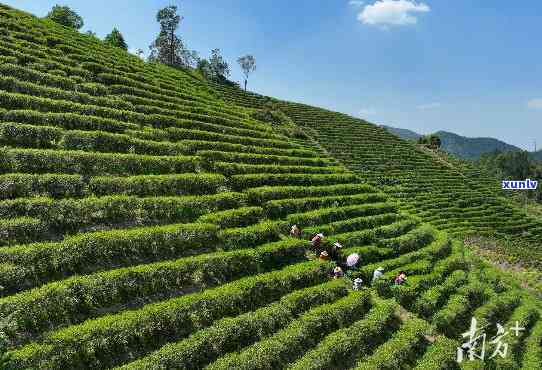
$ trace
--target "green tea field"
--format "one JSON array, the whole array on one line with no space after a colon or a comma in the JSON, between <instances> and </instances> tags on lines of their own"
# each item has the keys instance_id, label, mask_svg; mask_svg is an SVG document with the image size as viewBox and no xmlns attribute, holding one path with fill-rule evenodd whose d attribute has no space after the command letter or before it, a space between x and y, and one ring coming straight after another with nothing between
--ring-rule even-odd
<instances>
[{"instance_id":1,"label":"green tea field","mask_svg":"<svg viewBox=\"0 0 542 370\"><path fill-rule=\"evenodd\" d=\"M86 35L0 4L0 369L340 369L539 369L542 362L542 307L539 297L478 258L457 238L469 234L495 234L518 242L507 254L538 267L542 266L542 223L508 202L475 174L462 171L371 124L319 108L273 100L296 126L279 126L255 119L254 112L264 107L265 98L209 83L192 71L143 62L140 58ZM525 330L507 336L508 356L458 363L455 356L473 316L491 337L497 333L497 322L509 329L517 324ZM310 248L309 237L321 231L328 243L341 242L341 256L358 253L361 263L350 277L332 279L333 262L319 261ZM402 270L408 275L408 285L395 285L393 279ZM374 269L384 267L384 276L371 285ZM300 239L290 236L290 227L296 223L302 230ZM352 278L363 278L363 290L352 290Z\"/></svg>"}]
</instances>

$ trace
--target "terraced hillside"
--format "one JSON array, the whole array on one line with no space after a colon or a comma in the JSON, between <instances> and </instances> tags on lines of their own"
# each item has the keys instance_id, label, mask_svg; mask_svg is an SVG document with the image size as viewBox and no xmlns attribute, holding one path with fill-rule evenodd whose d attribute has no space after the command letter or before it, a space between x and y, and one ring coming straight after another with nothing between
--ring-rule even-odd
<instances>
[{"instance_id":1,"label":"terraced hillside","mask_svg":"<svg viewBox=\"0 0 542 370\"><path fill-rule=\"evenodd\" d=\"M250 118L251 109L220 100L221 93L189 72L147 63L91 38L2 5L0 9L0 137L3 147L0 155L0 229L3 237L0 252L0 339L5 352L0 366L7 369L148 368L276 369L280 368L319 369L457 368L455 354L461 332L467 329L473 314L484 324L519 322L526 330L511 340L509 357L487 361L486 366L512 366L533 369L541 362L542 321L540 303L513 283L499 278L496 272L473 258L457 241L399 209L396 201L365 182L366 176L349 170L311 141L290 137L288 132ZM350 279L330 279L331 262L319 262L308 249L307 237L318 230L325 233L329 242L339 241L344 245L343 256L357 251L361 257L361 267L351 275L369 282L374 268L384 266L386 277L360 291L352 291ZM394 286L391 279L401 269L409 274L409 285ZM291 224L303 227L302 240L287 236Z\"/></svg>"},{"instance_id":2,"label":"terraced hillside","mask_svg":"<svg viewBox=\"0 0 542 370\"><path fill-rule=\"evenodd\" d=\"M287 102L228 88L220 88L221 93L227 101L247 107L262 107L270 102L290 116L318 146L324 149L341 163L400 202L402 209L418 216L424 221L455 236L476 235L488 235L514 242L513 248L500 251L523 263L540 268L542 264L542 221L527 215L523 209L503 196L500 189L500 182L461 162L419 147L392 134L383 128L343 114L301 104Z\"/></svg>"},{"instance_id":3,"label":"terraced hillside","mask_svg":"<svg viewBox=\"0 0 542 370\"><path fill-rule=\"evenodd\" d=\"M505 251L525 262L531 263L538 267L542 266L542 220L535 219L525 214L523 210L498 194L500 190L500 181L490 184L482 177L478 177L471 171L463 171L452 163L418 148L413 144L394 137L383 129L350 117L312 108L291 104L284 109L299 123L311 128L307 130L335 157L352 170L369 178L376 184L393 185L387 191L390 195L402 200L405 209L421 217L423 221L431 224L454 235L474 234L479 235L489 234L520 241L515 250Z\"/></svg>"}]
</instances>

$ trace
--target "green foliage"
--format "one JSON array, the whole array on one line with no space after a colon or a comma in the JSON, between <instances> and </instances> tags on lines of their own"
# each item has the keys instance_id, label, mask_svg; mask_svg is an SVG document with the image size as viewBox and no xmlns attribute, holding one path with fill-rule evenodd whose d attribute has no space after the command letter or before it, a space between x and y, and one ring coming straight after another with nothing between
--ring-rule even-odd
<instances>
[{"instance_id":1,"label":"green foliage","mask_svg":"<svg viewBox=\"0 0 542 370\"><path fill-rule=\"evenodd\" d=\"M542 361L542 348L540 344L542 343L542 320L539 320L532 330L531 333L525 341L525 345L523 359L523 368L525 369L536 368Z\"/></svg>"},{"instance_id":2,"label":"green foliage","mask_svg":"<svg viewBox=\"0 0 542 370\"><path fill-rule=\"evenodd\" d=\"M343 282L335 280L315 287L306 288L284 296L277 302L270 305L234 318L227 318L219 321L211 327L200 331L183 341L166 345L159 350L142 359L126 365L121 369L136 369L148 366L173 367L184 367L189 368L202 367L217 359L221 355L238 350L283 328L294 319L304 312L319 305L333 302L338 298L346 296L348 292Z\"/></svg>"},{"instance_id":3,"label":"green foliage","mask_svg":"<svg viewBox=\"0 0 542 370\"><path fill-rule=\"evenodd\" d=\"M440 148L441 144L441 140L438 135L434 134L429 135L423 136L418 139L418 144L425 145L430 148L435 150Z\"/></svg>"},{"instance_id":4,"label":"green foliage","mask_svg":"<svg viewBox=\"0 0 542 370\"><path fill-rule=\"evenodd\" d=\"M425 335L429 333L430 329L429 325L424 321L416 318L409 318L392 337L392 338L381 346L370 356L366 359L361 361L355 369L395 369L400 368L413 359L421 352L426 345Z\"/></svg>"},{"instance_id":5,"label":"green foliage","mask_svg":"<svg viewBox=\"0 0 542 370\"><path fill-rule=\"evenodd\" d=\"M234 353L224 356L207 368L212 369L225 369L235 367L245 368L253 366L257 368L281 368L297 359L305 352L316 345L322 336L349 324L367 312L371 305L369 292L354 292L334 303L323 305L312 310L303 315L286 328L238 353Z\"/></svg>"},{"instance_id":6,"label":"green foliage","mask_svg":"<svg viewBox=\"0 0 542 370\"><path fill-rule=\"evenodd\" d=\"M379 344L386 339L397 319L395 315L398 308L397 303L390 301L379 301L371 309L365 317L349 326L335 331L324 338L315 348L308 352L290 367L292 370L327 369L332 369L347 368L353 365L358 358L369 353Z\"/></svg>"},{"instance_id":7,"label":"green foliage","mask_svg":"<svg viewBox=\"0 0 542 370\"><path fill-rule=\"evenodd\" d=\"M477 282L473 282L464 287L460 288L457 294L452 295L448 301L445 307L441 310L433 317L432 322L439 331L450 337L458 336L466 327L466 323L470 322L470 314L474 308L483 303L488 297L489 292L487 286Z\"/></svg>"},{"instance_id":8,"label":"green foliage","mask_svg":"<svg viewBox=\"0 0 542 370\"><path fill-rule=\"evenodd\" d=\"M538 305L503 279L493 269L479 265L445 235L420 220L450 231L497 229L512 238L528 229L533 241L542 229L485 188L468 165L404 142L373 125L336 113L243 92L227 79L217 83L186 67L194 58L176 34L181 18L173 6L159 12L161 28L149 63L91 37L0 5L0 160L0 339L0 351L7 352L0 368L22 368L199 367L230 364L234 367L352 368L361 360L370 361L370 368L448 366L453 344L435 330L428 339L437 338L435 344L401 329L389 340L401 321L410 322L413 316L396 306L414 310L439 329L461 332L464 319L477 312L485 322L518 320L529 329L509 346L518 362L518 345L526 342L525 365L539 360ZM325 245L342 242L341 256L359 252L362 264L343 279L329 280L333 264L309 259L307 235L319 231L326 233ZM362 276L367 286L374 268L385 265L387 273L374 287L351 293L351 278ZM227 76L224 62L217 50L211 58L218 75ZM392 278L401 269L409 273L408 285L394 287ZM304 231L299 239L285 237L294 222ZM509 248L533 257L537 249L513 245ZM372 184L397 184L376 189ZM418 216L398 212L401 207ZM378 295L394 298L383 302Z\"/></svg>"},{"instance_id":9,"label":"green foliage","mask_svg":"<svg viewBox=\"0 0 542 370\"><path fill-rule=\"evenodd\" d=\"M213 49L210 56L209 60L204 59L200 59L197 64L197 69L201 72L203 76L210 80L217 82L222 82L227 80L227 77L229 77L230 71L228 63L224 60L220 53L220 49Z\"/></svg>"},{"instance_id":10,"label":"green foliage","mask_svg":"<svg viewBox=\"0 0 542 370\"><path fill-rule=\"evenodd\" d=\"M25 174L5 174L0 176L0 199L13 199L21 197L44 196L49 196L54 198L61 197L81 197L87 194L84 181L82 177L78 175L67 175L47 174L43 175Z\"/></svg>"},{"instance_id":11,"label":"green foliage","mask_svg":"<svg viewBox=\"0 0 542 370\"><path fill-rule=\"evenodd\" d=\"M120 48L126 50L128 50L128 46L125 41L123 36L117 28L113 28L112 32L105 37L104 42L112 46Z\"/></svg>"},{"instance_id":12,"label":"green foliage","mask_svg":"<svg viewBox=\"0 0 542 370\"><path fill-rule=\"evenodd\" d=\"M541 162L533 160L527 151L516 151L502 152L496 151L494 152L482 155L478 163L479 166L493 176L498 180L526 180L524 179L539 180L539 185L536 190L521 191L526 196L539 202L542 202L542 186L539 186L542 179L542 166Z\"/></svg>"},{"instance_id":13,"label":"green foliage","mask_svg":"<svg viewBox=\"0 0 542 370\"><path fill-rule=\"evenodd\" d=\"M459 369L459 365L457 363L457 359L456 348L459 347L459 343L443 336L439 336L429 347L426 352L416 365L415 370L455 370Z\"/></svg>"},{"instance_id":14,"label":"green foliage","mask_svg":"<svg viewBox=\"0 0 542 370\"><path fill-rule=\"evenodd\" d=\"M387 200L386 196L376 193L372 194L362 194L339 196L313 197L295 199L272 200L265 203L265 207L267 217L274 219L287 216L289 214L308 212L320 208L340 207L370 203L379 203Z\"/></svg>"},{"instance_id":15,"label":"green foliage","mask_svg":"<svg viewBox=\"0 0 542 370\"><path fill-rule=\"evenodd\" d=\"M240 208L211 213L201 216L198 220L198 222L214 224L220 228L224 228L245 227L257 223L263 216L263 208L259 207L244 207Z\"/></svg>"},{"instance_id":16,"label":"green foliage","mask_svg":"<svg viewBox=\"0 0 542 370\"><path fill-rule=\"evenodd\" d=\"M81 151L73 151L30 149L18 149L0 148L0 173L19 172L39 174L56 173L91 175L113 175L164 174L194 172L198 169L197 158L185 156L158 156L110 153L92 153Z\"/></svg>"},{"instance_id":17,"label":"green foliage","mask_svg":"<svg viewBox=\"0 0 542 370\"><path fill-rule=\"evenodd\" d=\"M64 26L78 30L84 26L83 18L74 11L67 6L55 5L47 15L46 18L51 20Z\"/></svg>"},{"instance_id":18,"label":"green foliage","mask_svg":"<svg viewBox=\"0 0 542 370\"><path fill-rule=\"evenodd\" d=\"M12 352L7 366L18 367L111 367L119 364L121 358L125 360L134 359L159 348L167 341L180 340L195 332L211 325L215 320L228 316L235 316L268 304L281 296L302 288L316 285L327 279L326 266L313 262L309 262L289 267L285 269L242 279L219 287L145 306L141 309L109 315L50 333L44 336L41 344L32 344ZM345 313L353 312L349 308Z\"/></svg>"},{"instance_id":19,"label":"green foliage","mask_svg":"<svg viewBox=\"0 0 542 370\"><path fill-rule=\"evenodd\" d=\"M217 193L224 188L226 181L224 176L217 174L211 174L200 173L196 174L162 175L153 175L122 177L113 177L107 176L90 178L89 189L95 195L100 196L113 194L136 195L140 196L165 195L175 196L188 195L201 195Z\"/></svg>"},{"instance_id":20,"label":"green foliage","mask_svg":"<svg viewBox=\"0 0 542 370\"><path fill-rule=\"evenodd\" d=\"M154 263L106 271L84 276L77 276L58 282L47 284L38 288L0 299L0 312L4 315L11 314L11 319L17 323L15 328L4 331L14 342L24 342L21 338L39 334L62 325L79 323L88 318L98 316L102 309L141 300L165 299L177 293L179 289L200 290L216 286L244 277L282 267L290 263L301 262L304 258L303 244L295 240L265 245L256 249L231 252L220 252L171 261Z\"/></svg>"},{"instance_id":21,"label":"green foliage","mask_svg":"<svg viewBox=\"0 0 542 370\"><path fill-rule=\"evenodd\" d=\"M462 269L454 272L440 285L434 287L423 293L416 301L413 309L425 318L430 318L445 302L449 297L452 294L466 282L467 275Z\"/></svg>"},{"instance_id":22,"label":"green foliage","mask_svg":"<svg viewBox=\"0 0 542 370\"><path fill-rule=\"evenodd\" d=\"M182 39L175 33L183 17L177 14L177 6L168 6L158 11L156 19L160 26L160 32L156 39L149 47L151 52L149 58L150 61L154 61L165 64L172 67L185 67L192 66L197 59L197 55L195 51L191 51L186 48Z\"/></svg>"}]
</instances>

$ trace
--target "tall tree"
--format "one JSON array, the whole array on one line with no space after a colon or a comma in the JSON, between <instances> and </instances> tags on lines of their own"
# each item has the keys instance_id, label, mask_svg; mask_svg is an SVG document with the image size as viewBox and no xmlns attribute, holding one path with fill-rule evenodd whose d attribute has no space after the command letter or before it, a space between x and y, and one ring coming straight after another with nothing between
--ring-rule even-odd
<instances>
[{"instance_id":1,"label":"tall tree","mask_svg":"<svg viewBox=\"0 0 542 370\"><path fill-rule=\"evenodd\" d=\"M107 35L104 40L107 44L127 50L128 46L125 41L123 36L119 30L115 27L110 34Z\"/></svg>"},{"instance_id":2,"label":"tall tree","mask_svg":"<svg viewBox=\"0 0 542 370\"><path fill-rule=\"evenodd\" d=\"M83 27L84 23L83 18L74 11L67 6L55 5L47 15L46 18L50 19L55 22L65 26L71 28L78 30Z\"/></svg>"},{"instance_id":3,"label":"tall tree","mask_svg":"<svg viewBox=\"0 0 542 370\"><path fill-rule=\"evenodd\" d=\"M256 69L256 61L253 55L245 55L245 56L239 57L237 61L241 67L242 70L245 77L244 84L245 91L246 91L248 78L250 73L254 72Z\"/></svg>"},{"instance_id":4,"label":"tall tree","mask_svg":"<svg viewBox=\"0 0 542 370\"><path fill-rule=\"evenodd\" d=\"M213 76L217 80L224 80L230 75L230 71L228 63L224 60L220 53L220 49L213 49L211 52L211 56L209 61Z\"/></svg>"},{"instance_id":5,"label":"tall tree","mask_svg":"<svg viewBox=\"0 0 542 370\"><path fill-rule=\"evenodd\" d=\"M177 29L180 23L183 18L177 14L177 6L169 6L158 11L156 18L160 25L160 32L155 41L150 46L151 54L150 52L149 60L166 64L173 67L192 66L197 60L197 52L186 49L181 37L176 34Z\"/></svg>"},{"instance_id":6,"label":"tall tree","mask_svg":"<svg viewBox=\"0 0 542 370\"><path fill-rule=\"evenodd\" d=\"M200 72L205 78L210 79L212 78L213 72L210 63L207 59L203 58L198 60L197 64L197 68Z\"/></svg>"},{"instance_id":7,"label":"tall tree","mask_svg":"<svg viewBox=\"0 0 542 370\"><path fill-rule=\"evenodd\" d=\"M230 69L228 64L220 54L220 49L213 49L211 52L211 56L209 60L205 59L201 59L198 61L197 68L207 79L213 80L218 82L226 80L230 73Z\"/></svg>"}]
</instances>

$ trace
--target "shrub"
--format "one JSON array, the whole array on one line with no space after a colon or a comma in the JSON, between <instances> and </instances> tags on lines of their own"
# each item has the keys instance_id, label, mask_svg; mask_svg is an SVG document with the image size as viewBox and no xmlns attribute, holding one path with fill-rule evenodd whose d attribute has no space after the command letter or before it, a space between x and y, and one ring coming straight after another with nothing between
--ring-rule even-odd
<instances>
[{"instance_id":1,"label":"shrub","mask_svg":"<svg viewBox=\"0 0 542 370\"><path fill-rule=\"evenodd\" d=\"M458 293L451 296L444 308L438 312L433 316L432 323L435 325L436 329L450 337L455 337L465 329L465 323L471 319L469 315L474 308L478 306L488 298L489 290L488 292L487 287L482 284L474 282L470 283L466 286L459 289Z\"/></svg>"},{"instance_id":2,"label":"shrub","mask_svg":"<svg viewBox=\"0 0 542 370\"><path fill-rule=\"evenodd\" d=\"M538 367L542 361L542 349L540 344L542 343L542 320L539 320L536 324L532 329L530 334L525 341L524 349L523 362L522 364L524 369L534 369Z\"/></svg>"},{"instance_id":3,"label":"shrub","mask_svg":"<svg viewBox=\"0 0 542 370\"><path fill-rule=\"evenodd\" d=\"M262 368L283 368L301 356L309 349L315 346L322 336L348 324L368 311L370 304L370 295L366 292L355 292L336 302L318 307L308 312L284 329L244 350L238 354L234 353L225 356L209 366L210 370L236 367L243 368L251 367Z\"/></svg>"},{"instance_id":4,"label":"shrub","mask_svg":"<svg viewBox=\"0 0 542 370\"><path fill-rule=\"evenodd\" d=\"M355 322L351 325L333 332L326 337L314 348L289 367L290 369L295 370L328 369L345 369L350 367L355 363L356 359L366 355L387 338L388 332L392 330L397 319L395 315L398 306L394 301L387 301L377 302L363 319Z\"/></svg>"},{"instance_id":5,"label":"shrub","mask_svg":"<svg viewBox=\"0 0 542 370\"><path fill-rule=\"evenodd\" d=\"M267 304L292 291L318 284L326 280L328 266L313 261L288 267L282 270L245 278L213 289L145 306L138 310L109 315L44 335L41 344L33 344L10 352L8 366L21 368L30 367L74 367L99 368L117 366L122 361L129 361L155 350L169 341L179 340L195 332L211 325L215 320L228 316L236 316Z\"/></svg>"},{"instance_id":6,"label":"shrub","mask_svg":"<svg viewBox=\"0 0 542 370\"><path fill-rule=\"evenodd\" d=\"M55 198L66 197L81 197L87 194L85 183L80 175L66 175L46 174L42 175L24 174L6 174L0 176L0 199L12 199L21 197L48 196Z\"/></svg>"},{"instance_id":7,"label":"shrub","mask_svg":"<svg viewBox=\"0 0 542 370\"><path fill-rule=\"evenodd\" d=\"M350 218L375 215L383 213L392 212L396 211L396 205L389 203L374 203L372 204L362 204L342 207L320 208L309 212L301 213L289 214L286 218L289 223L300 225L300 227L305 227L331 223L332 222L340 220L345 220ZM249 201L251 196L250 189L248 192Z\"/></svg>"},{"instance_id":8,"label":"shrub","mask_svg":"<svg viewBox=\"0 0 542 370\"><path fill-rule=\"evenodd\" d=\"M459 344L458 342L440 335L428 348L423 356L416 364L415 370L459 370L459 365L457 364L456 353Z\"/></svg>"},{"instance_id":9,"label":"shrub","mask_svg":"<svg viewBox=\"0 0 542 370\"><path fill-rule=\"evenodd\" d=\"M340 174L345 172L344 168L336 166L327 166L323 167L319 166L298 166L256 165L235 163L219 162L215 162L209 164L209 168L217 172L230 176L236 175L257 174L283 174L287 173L292 174L300 173L307 174ZM308 187L304 187L302 188L309 189ZM274 188L280 188L275 186ZM251 189L246 189L250 191Z\"/></svg>"},{"instance_id":10,"label":"shrub","mask_svg":"<svg viewBox=\"0 0 542 370\"><path fill-rule=\"evenodd\" d=\"M116 230L86 233L67 238L61 242L24 245L1 249L0 253L4 261L9 261L32 271L32 276L28 275L28 281L26 285L34 286L40 283L72 275L78 273L87 273L102 269L123 266L127 266L170 258L177 258L191 254L201 248L218 247L217 230L214 225L200 224L180 224L156 227L149 227L125 230ZM24 287L13 287L4 282L4 288L21 289Z\"/></svg>"},{"instance_id":11,"label":"shrub","mask_svg":"<svg viewBox=\"0 0 542 370\"><path fill-rule=\"evenodd\" d=\"M6 112L3 116L4 120L35 125L43 125L60 127L69 130L91 130L111 132L122 132L127 129L133 129L135 125L100 117L86 116L74 113L53 113L49 112L45 113L27 110L13 110Z\"/></svg>"},{"instance_id":12,"label":"shrub","mask_svg":"<svg viewBox=\"0 0 542 370\"><path fill-rule=\"evenodd\" d=\"M442 284L428 290L415 301L414 310L415 311L425 318L429 318L435 314L436 310L444 304L445 300L467 281L467 274L463 271L459 270L454 272Z\"/></svg>"},{"instance_id":13,"label":"shrub","mask_svg":"<svg viewBox=\"0 0 542 370\"><path fill-rule=\"evenodd\" d=\"M332 184L340 184L354 182L357 180L356 176L348 174L290 174L249 174L247 175L236 175L231 177L232 186L236 189L241 190L249 188L272 185L277 186L295 185L302 186L314 186Z\"/></svg>"},{"instance_id":14,"label":"shrub","mask_svg":"<svg viewBox=\"0 0 542 370\"><path fill-rule=\"evenodd\" d=\"M285 222L280 222L264 221L254 225L243 227L221 230L218 233L218 237L222 244L226 250L231 250L245 248L250 248L263 243L275 241L280 238L280 230L285 227Z\"/></svg>"},{"instance_id":15,"label":"shrub","mask_svg":"<svg viewBox=\"0 0 542 370\"><path fill-rule=\"evenodd\" d=\"M386 342L381 346L377 348L373 354L359 363L356 369L395 369L403 367L405 363L409 362L413 359L423 350L426 345L426 341L425 337L430 331L430 327L425 321L414 318L409 318L392 337L392 339Z\"/></svg>"},{"instance_id":16,"label":"shrub","mask_svg":"<svg viewBox=\"0 0 542 370\"><path fill-rule=\"evenodd\" d=\"M505 358L499 357L494 358L494 363L497 368L514 368L515 365L519 364L524 356L524 350L525 346L522 346L529 334L529 332L534 333L532 330L534 325L540 318L540 312L532 300L524 299L519 307L515 309L508 321L504 326L507 328L515 327L517 323L519 328L526 328L516 336L515 333L507 338L507 342L509 346L509 350L508 354Z\"/></svg>"},{"instance_id":17,"label":"shrub","mask_svg":"<svg viewBox=\"0 0 542 370\"><path fill-rule=\"evenodd\" d=\"M142 359L126 365L121 369L137 369L145 367L184 368L202 368L222 355L242 348L266 337L283 328L299 315L308 310L319 305L330 303L341 297L345 296L348 292L343 281L336 280L314 287L306 288L289 294L283 297L277 302L270 305L234 318L227 318L219 321L209 328L199 331L190 337L180 342L168 344L157 351Z\"/></svg>"},{"instance_id":18,"label":"shrub","mask_svg":"<svg viewBox=\"0 0 542 370\"><path fill-rule=\"evenodd\" d=\"M248 189L246 191L250 203L255 204L260 204L272 200L291 198L301 198L305 197L326 196L353 195L363 193L373 193L375 189L370 186L365 184L341 184L337 185L311 186L312 187L303 186L266 186Z\"/></svg>"},{"instance_id":19,"label":"shrub","mask_svg":"<svg viewBox=\"0 0 542 370\"><path fill-rule=\"evenodd\" d=\"M21 244L43 239L48 230L46 224L37 219L26 217L19 217L21 218L16 218L4 220L0 220L0 246L6 245Z\"/></svg>"},{"instance_id":20,"label":"shrub","mask_svg":"<svg viewBox=\"0 0 542 370\"><path fill-rule=\"evenodd\" d=\"M335 208L340 207L354 205L360 205L370 203L374 203L386 201L386 196L376 193L374 194L360 194L344 196L312 197L308 198L276 200L269 201L264 204L264 208L266 212L267 217L274 219L277 218L285 217L289 214L305 212L315 210L320 208L335 207Z\"/></svg>"},{"instance_id":21,"label":"shrub","mask_svg":"<svg viewBox=\"0 0 542 370\"><path fill-rule=\"evenodd\" d=\"M157 174L195 172L199 167L197 157L179 156L161 156L163 157L129 154L90 153L81 151L43 150L33 149L16 149L0 148L0 173L12 172L35 173L33 174L54 173L79 174L88 176L95 175L122 175Z\"/></svg>"},{"instance_id":22,"label":"shrub","mask_svg":"<svg viewBox=\"0 0 542 370\"><path fill-rule=\"evenodd\" d=\"M212 253L170 261L154 263L102 272L84 276L75 276L65 280L51 283L35 289L0 299L0 312L4 315L11 315L11 319L17 323L16 328L8 333L11 339L19 344L44 331L53 329L61 325L74 324L89 318L101 315L104 308L130 303L137 300L147 301L151 296L153 300L167 298L183 289L200 290L229 282L236 279L282 267L288 264L303 261L305 257L303 244L298 240L289 240L284 242L270 244L251 250Z\"/></svg>"},{"instance_id":23,"label":"shrub","mask_svg":"<svg viewBox=\"0 0 542 370\"><path fill-rule=\"evenodd\" d=\"M66 233L77 231L96 225L111 226L123 223L133 225L145 225L181 222L192 222L204 214L217 211L238 207L245 204L245 195L238 193L221 193L212 195L173 197L157 197L141 198L133 196L108 196L98 198L94 197L79 199L64 199L56 201L49 198L22 198L5 201L0 203L0 216L5 218L26 216L40 218L45 223L59 232Z\"/></svg>"},{"instance_id":24,"label":"shrub","mask_svg":"<svg viewBox=\"0 0 542 370\"><path fill-rule=\"evenodd\" d=\"M133 176L127 177L92 177L89 184L90 191L94 194L100 196L111 194L119 194L145 196L160 195L200 195L216 193L225 186L226 180L224 176L220 175L199 173L200 174L159 175Z\"/></svg>"},{"instance_id":25,"label":"shrub","mask_svg":"<svg viewBox=\"0 0 542 370\"><path fill-rule=\"evenodd\" d=\"M63 135L63 131L57 128L33 126L14 123L3 123L0 129L0 144L7 146L20 147L25 147L41 149L47 149L57 147Z\"/></svg>"},{"instance_id":26,"label":"shrub","mask_svg":"<svg viewBox=\"0 0 542 370\"><path fill-rule=\"evenodd\" d=\"M263 216L263 209L260 207L245 207L241 208L211 213L201 216L197 221L199 222L213 224L217 225L220 229L225 228L230 228L237 227L235 228L245 227L257 223Z\"/></svg>"},{"instance_id":27,"label":"shrub","mask_svg":"<svg viewBox=\"0 0 542 370\"><path fill-rule=\"evenodd\" d=\"M333 165L334 163L329 160L325 160L320 158L302 157L295 157L283 156L260 154L223 152L219 151L203 150L198 152L200 156L209 162L219 161L222 162L233 162L251 164L265 164L296 165L319 166Z\"/></svg>"}]
</instances>

